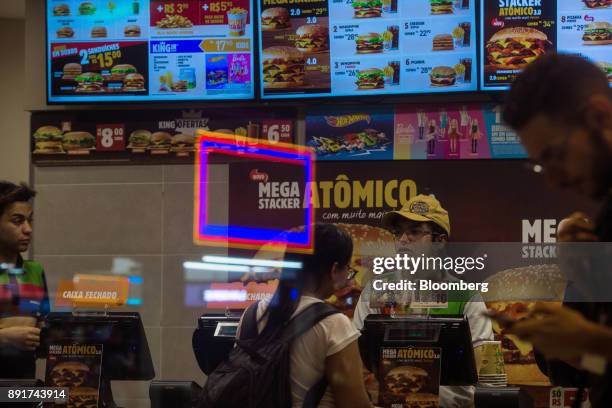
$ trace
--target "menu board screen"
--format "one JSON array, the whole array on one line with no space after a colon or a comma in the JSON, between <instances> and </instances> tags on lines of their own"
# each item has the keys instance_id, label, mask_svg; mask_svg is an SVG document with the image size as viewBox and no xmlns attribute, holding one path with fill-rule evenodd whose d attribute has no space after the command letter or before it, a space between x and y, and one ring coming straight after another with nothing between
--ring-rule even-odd
<instances>
[{"instance_id":1,"label":"menu board screen","mask_svg":"<svg viewBox=\"0 0 612 408\"><path fill-rule=\"evenodd\" d=\"M612 79L612 47L612 0L481 0L481 54L482 58L481 78L482 88L486 90L502 90L507 89L524 67L542 55L552 52L560 52L583 56L599 64Z\"/></svg>"},{"instance_id":2,"label":"menu board screen","mask_svg":"<svg viewBox=\"0 0 612 408\"><path fill-rule=\"evenodd\" d=\"M47 0L47 39L48 101L58 103L120 101L155 101L248 99L254 98L252 0L211 1L207 0L155 1L145 0L94 0L90 1L72 0Z\"/></svg>"},{"instance_id":3,"label":"menu board screen","mask_svg":"<svg viewBox=\"0 0 612 408\"><path fill-rule=\"evenodd\" d=\"M464 91L476 90L475 0L259 0L261 71L261 95L263 99L377 95Z\"/></svg>"}]
</instances>

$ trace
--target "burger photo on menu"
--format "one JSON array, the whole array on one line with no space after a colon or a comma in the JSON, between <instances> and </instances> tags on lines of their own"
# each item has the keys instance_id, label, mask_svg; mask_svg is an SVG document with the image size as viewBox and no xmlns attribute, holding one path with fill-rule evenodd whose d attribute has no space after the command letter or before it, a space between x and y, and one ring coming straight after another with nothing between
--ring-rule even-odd
<instances>
[{"instance_id":1,"label":"burger photo on menu","mask_svg":"<svg viewBox=\"0 0 612 408\"><path fill-rule=\"evenodd\" d=\"M452 0L430 0L431 12L432 15L453 14L453 4Z\"/></svg>"},{"instance_id":2,"label":"burger photo on menu","mask_svg":"<svg viewBox=\"0 0 612 408\"><path fill-rule=\"evenodd\" d=\"M523 27L512 27L503 29L495 33L486 43L486 48L488 63L490 67L500 69L521 69L542 55L544 55L552 44L545 33L533 28Z\"/></svg>"},{"instance_id":3,"label":"burger photo on menu","mask_svg":"<svg viewBox=\"0 0 612 408\"><path fill-rule=\"evenodd\" d=\"M370 69L362 70L357 72L356 79L357 77L356 84L358 89L363 90L384 89L384 74L382 70L375 68Z\"/></svg>"},{"instance_id":4,"label":"burger photo on menu","mask_svg":"<svg viewBox=\"0 0 612 408\"><path fill-rule=\"evenodd\" d=\"M439 66L433 68L430 74L430 78L431 86L436 87L445 87L454 85L456 81L456 73L454 69L450 67L446 66Z\"/></svg>"},{"instance_id":5,"label":"burger photo on menu","mask_svg":"<svg viewBox=\"0 0 612 408\"><path fill-rule=\"evenodd\" d=\"M171 144L171 151L178 153L188 153L194 151L195 140L194 136L185 134L177 134L172 137Z\"/></svg>"},{"instance_id":6,"label":"burger photo on menu","mask_svg":"<svg viewBox=\"0 0 612 408\"><path fill-rule=\"evenodd\" d=\"M124 36L127 37L140 37L141 35L141 29L139 25L129 25L124 28Z\"/></svg>"},{"instance_id":7,"label":"burger photo on menu","mask_svg":"<svg viewBox=\"0 0 612 408\"><path fill-rule=\"evenodd\" d=\"M138 129L131 132L128 140L128 144L127 149L144 149L148 147L150 143L151 137L152 135L150 131L143 129Z\"/></svg>"},{"instance_id":8,"label":"burger photo on menu","mask_svg":"<svg viewBox=\"0 0 612 408\"><path fill-rule=\"evenodd\" d=\"M433 51L437 51L454 50L454 45L453 38L451 34L439 34L434 36L433 41Z\"/></svg>"},{"instance_id":9,"label":"burger photo on menu","mask_svg":"<svg viewBox=\"0 0 612 408\"><path fill-rule=\"evenodd\" d=\"M63 3L56 5L53 8L53 15L56 16L69 16L70 14L70 8L67 4Z\"/></svg>"},{"instance_id":10,"label":"burger photo on menu","mask_svg":"<svg viewBox=\"0 0 612 408\"><path fill-rule=\"evenodd\" d=\"M287 9L280 7L274 7L264 10L261 14L261 29L265 31L283 29L289 28L290 24L290 17L289 12Z\"/></svg>"},{"instance_id":11,"label":"burger photo on menu","mask_svg":"<svg viewBox=\"0 0 612 408\"><path fill-rule=\"evenodd\" d=\"M47 125L39 127L34 133L33 136L35 147L34 154L59 154L64 153L62 148L63 132L56 126Z\"/></svg>"},{"instance_id":12,"label":"burger photo on menu","mask_svg":"<svg viewBox=\"0 0 612 408\"><path fill-rule=\"evenodd\" d=\"M482 293L488 309L504 316L511 320L519 320L528 316L534 308L537 301L559 302L563 299L566 285L566 281L563 277L557 265L533 265L500 271L486 280L489 284L487 293ZM550 381L539 369L536 363L534 351L530 343L525 342L509 332L495 320L491 321L495 340L500 341L504 360L504 368L510 384L548 385Z\"/></svg>"},{"instance_id":13,"label":"burger photo on menu","mask_svg":"<svg viewBox=\"0 0 612 408\"><path fill-rule=\"evenodd\" d=\"M306 60L303 54L295 48L282 46L275 46L264 49L262 59L264 88L287 88L298 87L304 85L305 64Z\"/></svg>"},{"instance_id":14,"label":"burger photo on menu","mask_svg":"<svg viewBox=\"0 0 612 408\"><path fill-rule=\"evenodd\" d=\"M56 31L57 38L73 38L74 36L74 31L71 27L67 26L61 28Z\"/></svg>"},{"instance_id":15,"label":"burger photo on menu","mask_svg":"<svg viewBox=\"0 0 612 408\"><path fill-rule=\"evenodd\" d=\"M82 15L94 15L96 12L96 5L91 2L84 2L80 4L79 9L79 14Z\"/></svg>"},{"instance_id":16,"label":"burger photo on menu","mask_svg":"<svg viewBox=\"0 0 612 408\"><path fill-rule=\"evenodd\" d=\"M383 51L384 40L380 34L376 33L369 33L361 35L355 38L356 46L356 53L359 54L378 53L382 53Z\"/></svg>"},{"instance_id":17,"label":"burger photo on menu","mask_svg":"<svg viewBox=\"0 0 612 408\"><path fill-rule=\"evenodd\" d=\"M96 141L95 137L91 133L82 131L74 131L72 132L67 132L63 137L62 146L64 150L68 153L84 153L89 151L95 149Z\"/></svg>"},{"instance_id":18,"label":"burger photo on menu","mask_svg":"<svg viewBox=\"0 0 612 408\"><path fill-rule=\"evenodd\" d=\"M77 85L75 92L82 93L97 93L104 92L103 86L104 84L104 78L99 73L93 72L86 72L79 75L75 78Z\"/></svg>"},{"instance_id":19,"label":"burger photo on menu","mask_svg":"<svg viewBox=\"0 0 612 408\"><path fill-rule=\"evenodd\" d=\"M329 36L328 27L320 24L307 24L299 27L296 32L295 48L304 53L317 53L324 52L329 50L329 42L328 38Z\"/></svg>"},{"instance_id":20,"label":"burger photo on menu","mask_svg":"<svg viewBox=\"0 0 612 408\"><path fill-rule=\"evenodd\" d=\"M150 144L148 148L152 153L167 153L171 146L171 142L172 136L168 133L163 131L159 131L154 133L151 135Z\"/></svg>"},{"instance_id":21,"label":"burger photo on menu","mask_svg":"<svg viewBox=\"0 0 612 408\"><path fill-rule=\"evenodd\" d=\"M50 378L52 385L58 387L66 387L70 388L82 386L86 381L90 373L90 368L84 363L76 361L68 361L64 362L60 362L51 369Z\"/></svg>"},{"instance_id":22,"label":"burger photo on menu","mask_svg":"<svg viewBox=\"0 0 612 408\"><path fill-rule=\"evenodd\" d=\"M583 0L583 1L588 8L606 8L611 6L612 4L612 0Z\"/></svg>"},{"instance_id":23,"label":"burger photo on menu","mask_svg":"<svg viewBox=\"0 0 612 408\"><path fill-rule=\"evenodd\" d=\"M607 62L598 62L597 64L602 70L606 75L609 82L612 83L612 64Z\"/></svg>"},{"instance_id":24,"label":"burger photo on menu","mask_svg":"<svg viewBox=\"0 0 612 408\"><path fill-rule=\"evenodd\" d=\"M69 395L69 402L68 406L71 408L98 408L98 390L92 387L78 387L70 390Z\"/></svg>"},{"instance_id":25,"label":"burger photo on menu","mask_svg":"<svg viewBox=\"0 0 612 408\"><path fill-rule=\"evenodd\" d=\"M111 68L110 73L110 80L117 81L123 81L127 74L137 73L137 68L130 64L117 64Z\"/></svg>"},{"instance_id":26,"label":"burger photo on menu","mask_svg":"<svg viewBox=\"0 0 612 408\"><path fill-rule=\"evenodd\" d=\"M612 44L612 25L608 22L603 21L601 22L597 22L591 23L585 26L583 35L582 39L584 45L605 45Z\"/></svg>"},{"instance_id":27,"label":"burger photo on menu","mask_svg":"<svg viewBox=\"0 0 612 408\"><path fill-rule=\"evenodd\" d=\"M64 80L73 80L82 73L82 68L81 64L75 63L68 63L66 64L65 64L62 71L63 71L62 78Z\"/></svg>"},{"instance_id":28,"label":"burger photo on menu","mask_svg":"<svg viewBox=\"0 0 612 408\"><path fill-rule=\"evenodd\" d=\"M352 5L354 12L354 18L376 18L382 16L382 0L353 0Z\"/></svg>"},{"instance_id":29,"label":"burger photo on menu","mask_svg":"<svg viewBox=\"0 0 612 408\"><path fill-rule=\"evenodd\" d=\"M106 27L102 26L96 26L91 29L91 37L94 38L106 38L108 35Z\"/></svg>"},{"instance_id":30,"label":"burger photo on menu","mask_svg":"<svg viewBox=\"0 0 612 408\"><path fill-rule=\"evenodd\" d=\"M138 92L145 91L145 79L141 74L137 73L131 73L127 74L123 80L123 91L128 92Z\"/></svg>"}]
</instances>

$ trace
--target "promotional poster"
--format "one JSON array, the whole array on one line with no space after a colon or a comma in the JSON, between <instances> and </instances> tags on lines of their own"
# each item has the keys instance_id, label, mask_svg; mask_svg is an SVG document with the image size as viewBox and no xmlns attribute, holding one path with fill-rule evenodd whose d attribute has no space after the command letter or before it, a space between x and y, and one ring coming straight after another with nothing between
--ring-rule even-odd
<instances>
[{"instance_id":1,"label":"promotional poster","mask_svg":"<svg viewBox=\"0 0 612 408\"><path fill-rule=\"evenodd\" d=\"M47 8L48 98L50 102L82 102L119 101L248 99L254 98L253 54L253 33L251 0L234 0L230 2L186 1L153 1L145 0L93 2L69 0L48 0Z\"/></svg>"},{"instance_id":2,"label":"promotional poster","mask_svg":"<svg viewBox=\"0 0 612 408\"><path fill-rule=\"evenodd\" d=\"M491 1L481 0L481 54L482 58L481 77L483 89L506 89L520 73L524 67L542 55L556 50L558 46L557 31L557 0L544 0L533 2L527 7L519 6L518 2L509 0Z\"/></svg>"},{"instance_id":3,"label":"promotional poster","mask_svg":"<svg viewBox=\"0 0 612 408\"><path fill-rule=\"evenodd\" d=\"M306 117L306 136L307 144L315 149L318 160L392 160L490 159L525 158L526 154L516 133L502 123L500 106L475 104L439 104L435 105L402 105L364 110L357 107L339 108L332 110L328 108L316 108L308 111Z\"/></svg>"},{"instance_id":4,"label":"promotional poster","mask_svg":"<svg viewBox=\"0 0 612 408\"><path fill-rule=\"evenodd\" d=\"M99 398L101 369L103 350L103 345L81 344L50 344L46 365L45 385L55 387L69 387L69 399L68 406L77 407L97 407Z\"/></svg>"},{"instance_id":5,"label":"promotional poster","mask_svg":"<svg viewBox=\"0 0 612 408\"><path fill-rule=\"evenodd\" d=\"M262 95L264 99L277 98L376 95L464 91L477 90L475 28L476 16L474 0L452 1L415 0L410 2L393 0L313 1L300 0L288 1L260 0L260 32L262 71Z\"/></svg>"},{"instance_id":6,"label":"promotional poster","mask_svg":"<svg viewBox=\"0 0 612 408\"><path fill-rule=\"evenodd\" d=\"M291 110L279 110L263 112L252 109L227 109L220 111L186 109L182 110L137 111L108 111L88 112L82 111L60 112L36 112L31 115L32 158L35 164L108 163L184 163L189 164L194 162L196 131L201 128L221 133L266 140L272 143L282 142L294 143L294 122L295 112Z\"/></svg>"},{"instance_id":7,"label":"promotional poster","mask_svg":"<svg viewBox=\"0 0 612 408\"><path fill-rule=\"evenodd\" d=\"M379 402L382 406L392 408L435 407L439 406L440 367L441 361L441 349L433 347L424 348L410 347L382 347L381 354L379 377L381 380L380 385Z\"/></svg>"}]
</instances>

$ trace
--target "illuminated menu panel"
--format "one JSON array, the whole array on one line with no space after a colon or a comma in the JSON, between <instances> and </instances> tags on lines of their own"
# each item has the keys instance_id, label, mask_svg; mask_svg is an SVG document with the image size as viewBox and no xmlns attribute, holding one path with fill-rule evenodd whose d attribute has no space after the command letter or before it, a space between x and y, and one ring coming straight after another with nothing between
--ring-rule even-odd
<instances>
[{"instance_id":1,"label":"illuminated menu panel","mask_svg":"<svg viewBox=\"0 0 612 408\"><path fill-rule=\"evenodd\" d=\"M327 0L323 1L301 0L259 0L261 92L263 99L379 95L464 91L476 90L475 0Z\"/></svg>"},{"instance_id":2,"label":"illuminated menu panel","mask_svg":"<svg viewBox=\"0 0 612 408\"><path fill-rule=\"evenodd\" d=\"M48 100L53 102L154 101L249 99L254 98L253 67L253 45L252 0L191 0L169 1L129 0L98 0L86 1L64 0L47 0Z\"/></svg>"},{"instance_id":3,"label":"illuminated menu panel","mask_svg":"<svg viewBox=\"0 0 612 408\"><path fill-rule=\"evenodd\" d=\"M481 53L482 67L480 72L482 88L486 90L502 90L507 89L524 67L546 53L557 52L583 56L600 65L612 80L612 1L608 0L499 0L495 1L481 0Z\"/></svg>"}]
</instances>

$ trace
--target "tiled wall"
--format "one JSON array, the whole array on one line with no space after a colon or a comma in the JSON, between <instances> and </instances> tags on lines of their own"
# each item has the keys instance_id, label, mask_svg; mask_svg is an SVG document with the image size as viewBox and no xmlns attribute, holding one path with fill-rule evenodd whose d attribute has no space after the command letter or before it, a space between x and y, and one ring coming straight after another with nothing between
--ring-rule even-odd
<instances>
[{"instance_id":1,"label":"tiled wall","mask_svg":"<svg viewBox=\"0 0 612 408\"><path fill-rule=\"evenodd\" d=\"M139 311L142 316L156 372L156 379L194 380L202 385L204 376L197 366L191 347L191 338L198 316L204 311L184 306L184 285L182 263L187 260L199 260L204 253L218 253L225 254L227 250L198 247L192 244L193 195L193 167L188 165L162 166L35 167L33 181L38 194L35 203L35 237L33 245L33 257L44 265L51 293L55 292L59 280L72 278L75 273L111 273L114 259L123 258L138 265L137 269L144 279L142 291L143 305L129 306L129 310ZM227 221L227 166L212 166L209 179L210 205L219 221ZM113 387L116 401L123 407L149 407L148 382L114 382Z\"/></svg>"}]
</instances>

